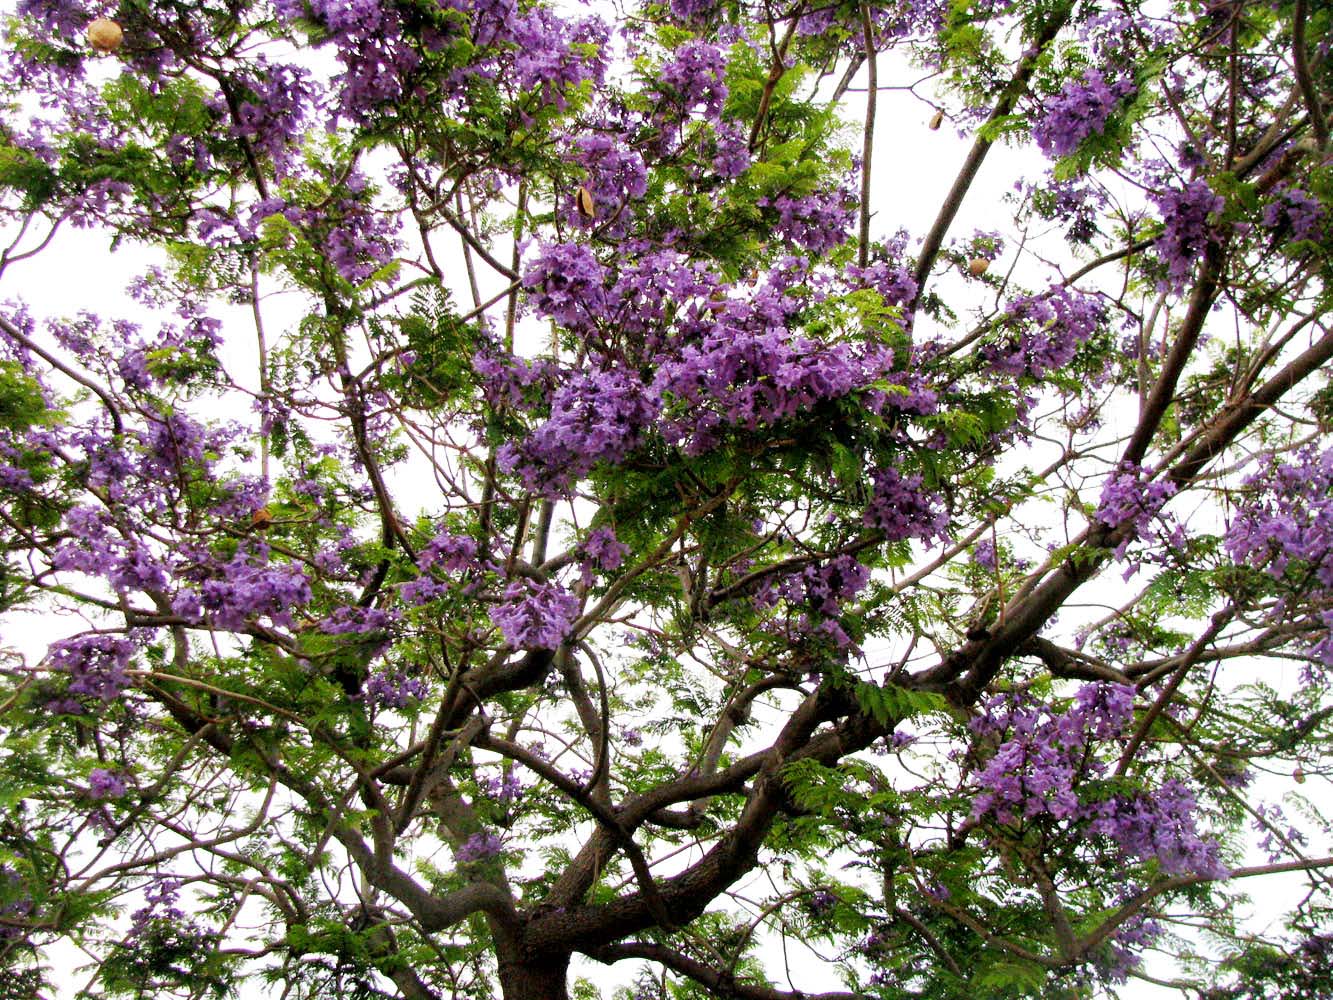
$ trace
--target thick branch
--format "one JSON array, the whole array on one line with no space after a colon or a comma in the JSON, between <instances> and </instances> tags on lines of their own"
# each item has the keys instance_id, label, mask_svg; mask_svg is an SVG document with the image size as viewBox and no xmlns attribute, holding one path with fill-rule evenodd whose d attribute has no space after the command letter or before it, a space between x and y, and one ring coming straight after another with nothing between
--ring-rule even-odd
<instances>
[{"instance_id":1,"label":"thick branch","mask_svg":"<svg viewBox=\"0 0 1333 1000\"><path fill-rule=\"evenodd\" d=\"M864 994L841 992L811 994L795 991L784 991L751 983L737 981L730 971L720 971L680 952L662 945L644 942L629 942L621 944L610 945L587 952L588 956L608 965L624 960L639 959L655 962L704 986L711 996L741 1000L870 1000Z\"/></svg>"}]
</instances>

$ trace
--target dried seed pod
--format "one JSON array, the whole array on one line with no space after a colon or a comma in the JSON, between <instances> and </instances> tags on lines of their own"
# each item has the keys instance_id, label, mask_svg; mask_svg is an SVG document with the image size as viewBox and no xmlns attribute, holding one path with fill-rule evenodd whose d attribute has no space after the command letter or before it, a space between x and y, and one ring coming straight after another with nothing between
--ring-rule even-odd
<instances>
[{"instance_id":1,"label":"dried seed pod","mask_svg":"<svg viewBox=\"0 0 1333 1000\"><path fill-rule=\"evenodd\" d=\"M596 220L596 203L590 191L585 186L579 186L575 195L575 206L581 216L590 220Z\"/></svg>"},{"instance_id":2,"label":"dried seed pod","mask_svg":"<svg viewBox=\"0 0 1333 1000\"><path fill-rule=\"evenodd\" d=\"M251 527L255 530L265 530L270 527L274 519L272 514L267 507L259 507L252 513L251 522Z\"/></svg>"},{"instance_id":3,"label":"dried seed pod","mask_svg":"<svg viewBox=\"0 0 1333 1000\"><path fill-rule=\"evenodd\" d=\"M990 265L990 261L983 257L978 256L971 259L968 264L968 273L974 277L979 277L987 271Z\"/></svg>"},{"instance_id":4,"label":"dried seed pod","mask_svg":"<svg viewBox=\"0 0 1333 1000\"><path fill-rule=\"evenodd\" d=\"M933 131L940 129L944 118L944 114L942 110L936 112L929 121L928 128Z\"/></svg>"},{"instance_id":5,"label":"dried seed pod","mask_svg":"<svg viewBox=\"0 0 1333 1000\"><path fill-rule=\"evenodd\" d=\"M88 24L86 35L89 45L97 52L101 54L108 54L116 52L121 46L123 39L123 29L116 21L106 18L97 18Z\"/></svg>"}]
</instances>

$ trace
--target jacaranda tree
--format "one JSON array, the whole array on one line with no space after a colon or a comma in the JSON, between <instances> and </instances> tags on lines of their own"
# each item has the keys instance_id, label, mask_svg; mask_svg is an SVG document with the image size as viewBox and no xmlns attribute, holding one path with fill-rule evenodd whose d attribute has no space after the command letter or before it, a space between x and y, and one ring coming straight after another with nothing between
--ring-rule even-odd
<instances>
[{"instance_id":1,"label":"jacaranda tree","mask_svg":"<svg viewBox=\"0 0 1333 1000\"><path fill-rule=\"evenodd\" d=\"M1333 770L1333 335L1328 312L1333 257L1333 10L1318 0L688 0L590 8L534 0L19 0L6 23L0 131L0 597L6 629L0 707L0 996L363 998L975 998L1108 996L1131 976L1209 1000L1333 996L1333 832L1324 810ZM919 233L899 226L922 198L894 169L928 156L954 176ZM80 273L133 259L123 300L79 300ZM1026 164L1005 205L968 196L1001 162ZM62 314L22 301L37 280L61 283ZM75 228L109 257L71 256Z\"/></svg>"}]
</instances>

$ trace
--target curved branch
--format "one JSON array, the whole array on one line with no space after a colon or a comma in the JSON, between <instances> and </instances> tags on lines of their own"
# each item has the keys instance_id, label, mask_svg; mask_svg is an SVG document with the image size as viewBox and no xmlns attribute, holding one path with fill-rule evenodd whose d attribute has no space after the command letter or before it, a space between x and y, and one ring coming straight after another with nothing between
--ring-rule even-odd
<instances>
[{"instance_id":1,"label":"curved branch","mask_svg":"<svg viewBox=\"0 0 1333 1000\"><path fill-rule=\"evenodd\" d=\"M797 991L784 991L752 983L737 981L732 973L715 969L678 951L659 944L644 942L627 942L585 951L588 956L604 964L610 965L620 961L638 959L654 962L705 987L712 996L742 1000L871 1000L867 995L842 991L814 994Z\"/></svg>"}]
</instances>

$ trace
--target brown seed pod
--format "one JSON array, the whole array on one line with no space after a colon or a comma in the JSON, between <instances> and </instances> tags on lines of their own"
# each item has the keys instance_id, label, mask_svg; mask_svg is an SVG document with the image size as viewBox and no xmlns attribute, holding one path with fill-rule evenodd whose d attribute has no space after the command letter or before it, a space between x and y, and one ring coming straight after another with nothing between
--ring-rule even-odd
<instances>
[{"instance_id":1,"label":"brown seed pod","mask_svg":"<svg viewBox=\"0 0 1333 1000\"><path fill-rule=\"evenodd\" d=\"M259 507L252 513L251 522L251 527L255 530L265 530L270 527L274 519L272 514L267 507Z\"/></svg>"},{"instance_id":2,"label":"brown seed pod","mask_svg":"<svg viewBox=\"0 0 1333 1000\"><path fill-rule=\"evenodd\" d=\"M116 52L121 46L124 36L123 29L116 21L106 18L98 18L89 23L86 34L89 45L97 52L101 54L108 54Z\"/></svg>"},{"instance_id":3,"label":"brown seed pod","mask_svg":"<svg viewBox=\"0 0 1333 1000\"><path fill-rule=\"evenodd\" d=\"M596 220L596 203L590 191L585 186L579 186L576 191L575 198L575 206L580 215L587 219Z\"/></svg>"},{"instance_id":4,"label":"brown seed pod","mask_svg":"<svg viewBox=\"0 0 1333 1000\"><path fill-rule=\"evenodd\" d=\"M1306 777L1302 767L1298 764L1292 774L1292 777L1295 782L1299 784L1304 783Z\"/></svg>"},{"instance_id":5,"label":"brown seed pod","mask_svg":"<svg viewBox=\"0 0 1333 1000\"><path fill-rule=\"evenodd\" d=\"M939 130L943 122L944 116L943 111L937 111L930 120L928 126L931 131Z\"/></svg>"},{"instance_id":6,"label":"brown seed pod","mask_svg":"<svg viewBox=\"0 0 1333 1000\"><path fill-rule=\"evenodd\" d=\"M971 259L968 264L968 273L974 277L979 277L987 271L990 265L990 261L983 257L978 256Z\"/></svg>"}]
</instances>

